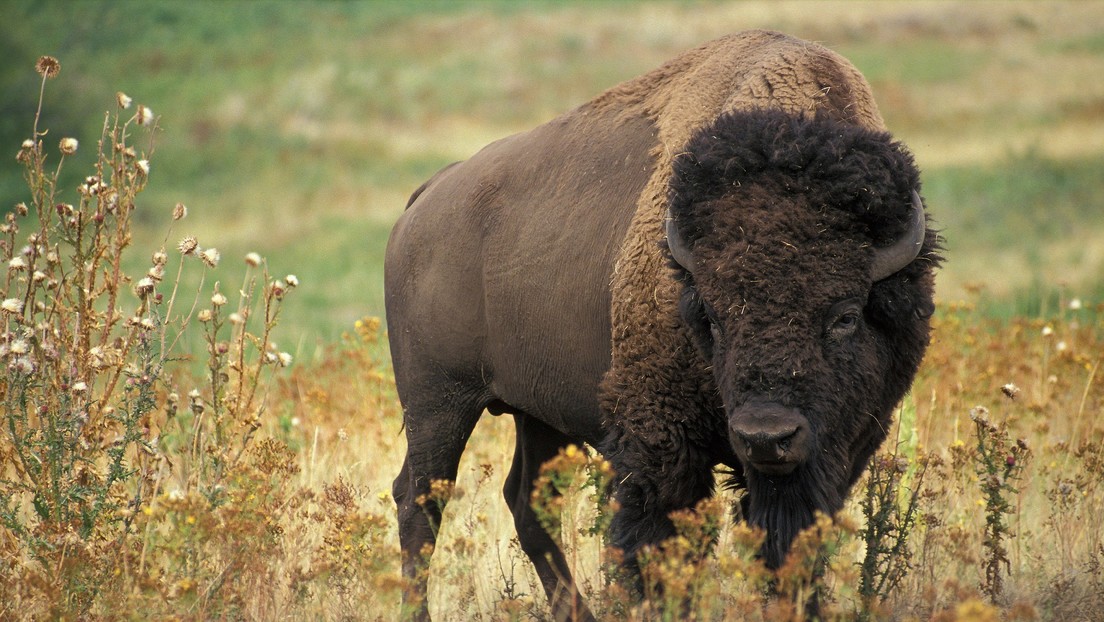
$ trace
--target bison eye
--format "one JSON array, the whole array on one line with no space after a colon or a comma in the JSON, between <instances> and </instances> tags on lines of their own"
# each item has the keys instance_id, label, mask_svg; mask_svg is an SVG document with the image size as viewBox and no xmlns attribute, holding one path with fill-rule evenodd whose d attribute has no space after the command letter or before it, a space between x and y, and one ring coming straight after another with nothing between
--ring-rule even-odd
<instances>
[{"instance_id":1,"label":"bison eye","mask_svg":"<svg viewBox=\"0 0 1104 622\"><path fill-rule=\"evenodd\" d=\"M854 334L861 324L862 316L862 306L857 300L847 300L833 306L828 316L831 319L827 328L827 336L834 341L839 341L847 338Z\"/></svg>"}]
</instances>

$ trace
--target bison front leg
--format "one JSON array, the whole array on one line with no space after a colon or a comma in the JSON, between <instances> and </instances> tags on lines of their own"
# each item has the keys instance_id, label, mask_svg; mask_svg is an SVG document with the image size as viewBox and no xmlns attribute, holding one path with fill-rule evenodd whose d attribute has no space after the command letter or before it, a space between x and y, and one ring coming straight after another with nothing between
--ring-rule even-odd
<instances>
[{"instance_id":1,"label":"bison front leg","mask_svg":"<svg viewBox=\"0 0 1104 622\"><path fill-rule=\"evenodd\" d=\"M626 581L643 597L649 591L641 574L639 554L644 546L658 546L676 534L670 515L675 511L694 508L698 502L712 495L714 490L712 464L706 451L692 445L666 442L670 437L686 439L678 430L671 429L656 435L643 436L622 430L613 436L606 448L606 455L616 474L615 498L620 506L612 521L610 531L611 543L622 551ZM653 587L663 590L661 584Z\"/></svg>"}]
</instances>

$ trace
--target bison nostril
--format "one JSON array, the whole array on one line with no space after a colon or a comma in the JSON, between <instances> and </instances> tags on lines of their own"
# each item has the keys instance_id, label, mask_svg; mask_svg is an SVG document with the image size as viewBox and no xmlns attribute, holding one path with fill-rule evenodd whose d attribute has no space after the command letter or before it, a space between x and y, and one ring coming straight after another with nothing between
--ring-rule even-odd
<instances>
[{"instance_id":1,"label":"bison nostril","mask_svg":"<svg viewBox=\"0 0 1104 622\"><path fill-rule=\"evenodd\" d=\"M793 438L796 432L779 441L778 444L779 449L784 453L784 452L788 451L792 443Z\"/></svg>"},{"instance_id":2,"label":"bison nostril","mask_svg":"<svg viewBox=\"0 0 1104 622\"><path fill-rule=\"evenodd\" d=\"M779 459L785 458L790 451L796 438L797 438L800 428L796 428L792 431L781 435L775 442L776 454Z\"/></svg>"}]
</instances>

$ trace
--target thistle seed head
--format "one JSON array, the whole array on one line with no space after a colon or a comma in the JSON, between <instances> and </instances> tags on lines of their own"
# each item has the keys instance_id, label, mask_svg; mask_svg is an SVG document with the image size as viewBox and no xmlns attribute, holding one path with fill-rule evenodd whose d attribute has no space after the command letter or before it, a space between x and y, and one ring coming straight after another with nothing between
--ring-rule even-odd
<instances>
[{"instance_id":1,"label":"thistle seed head","mask_svg":"<svg viewBox=\"0 0 1104 622\"><path fill-rule=\"evenodd\" d=\"M48 79L56 77L60 72L60 62L52 56L45 55L40 57L39 57L35 65L36 72Z\"/></svg>"}]
</instances>

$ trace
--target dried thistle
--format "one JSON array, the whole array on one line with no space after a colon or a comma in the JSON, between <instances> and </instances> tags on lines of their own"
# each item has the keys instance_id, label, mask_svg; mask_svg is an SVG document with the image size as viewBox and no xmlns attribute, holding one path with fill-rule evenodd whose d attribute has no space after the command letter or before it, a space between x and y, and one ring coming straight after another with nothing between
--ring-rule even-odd
<instances>
[{"instance_id":1,"label":"dried thistle","mask_svg":"<svg viewBox=\"0 0 1104 622\"><path fill-rule=\"evenodd\" d=\"M199 253L200 258L204 264L211 268L215 268L220 260L220 252L215 248L208 248Z\"/></svg>"},{"instance_id":2,"label":"dried thistle","mask_svg":"<svg viewBox=\"0 0 1104 622\"><path fill-rule=\"evenodd\" d=\"M137 295L141 298L146 298L154 292L155 286L155 281L149 277L145 277L138 281L135 290Z\"/></svg>"},{"instance_id":3,"label":"dried thistle","mask_svg":"<svg viewBox=\"0 0 1104 622\"><path fill-rule=\"evenodd\" d=\"M1023 438L1012 443L1006 424L997 425L987 420L988 410L979 405L971 410L971 418L976 425L977 449L974 460L975 469L984 499L986 523L983 545L986 551L985 574L982 590L995 602L1001 595L1003 590L1002 570L1011 571L1006 542L1013 535L1004 517L1014 512L1014 506L1008 495L1020 495L1020 489L1015 485L1022 475L1031 452Z\"/></svg>"},{"instance_id":4,"label":"dried thistle","mask_svg":"<svg viewBox=\"0 0 1104 622\"><path fill-rule=\"evenodd\" d=\"M181 254L186 256L191 255L196 252L199 247L196 238L193 236L185 236L178 244L178 249Z\"/></svg>"},{"instance_id":5,"label":"dried thistle","mask_svg":"<svg viewBox=\"0 0 1104 622\"><path fill-rule=\"evenodd\" d=\"M65 137L60 140L59 147L60 152L64 155L71 155L75 154L78 148L79 144L77 139L69 137Z\"/></svg>"},{"instance_id":6,"label":"dried thistle","mask_svg":"<svg viewBox=\"0 0 1104 622\"><path fill-rule=\"evenodd\" d=\"M154 113L150 108L144 105L139 105L136 114L136 121L139 125L146 126L150 125L154 119Z\"/></svg>"},{"instance_id":7,"label":"dried thistle","mask_svg":"<svg viewBox=\"0 0 1104 622\"><path fill-rule=\"evenodd\" d=\"M47 79L51 79L57 76L60 72L60 62L52 56L44 55L39 57L35 65L35 71Z\"/></svg>"}]
</instances>

